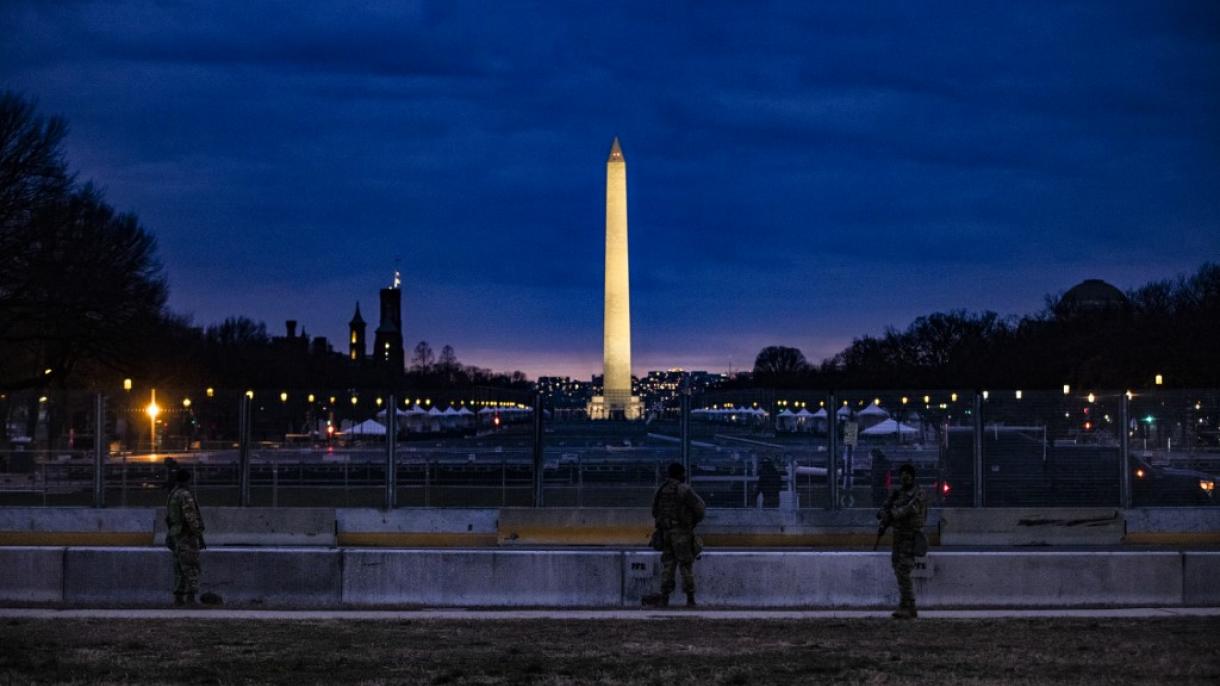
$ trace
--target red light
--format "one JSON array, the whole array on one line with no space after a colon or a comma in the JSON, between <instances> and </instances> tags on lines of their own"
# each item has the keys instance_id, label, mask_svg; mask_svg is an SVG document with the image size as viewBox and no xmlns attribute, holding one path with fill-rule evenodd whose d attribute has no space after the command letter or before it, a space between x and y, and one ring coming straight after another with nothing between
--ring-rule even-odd
<instances>
[{"instance_id":1,"label":"red light","mask_svg":"<svg viewBox=\"0 0 1220 686\"><path fill-rule=\"evenodd\" d=\"M951 489L951 485L947 482L942 482L941 487L942 496L946 496L950 493Z\"/></svg>"}]
</instances>

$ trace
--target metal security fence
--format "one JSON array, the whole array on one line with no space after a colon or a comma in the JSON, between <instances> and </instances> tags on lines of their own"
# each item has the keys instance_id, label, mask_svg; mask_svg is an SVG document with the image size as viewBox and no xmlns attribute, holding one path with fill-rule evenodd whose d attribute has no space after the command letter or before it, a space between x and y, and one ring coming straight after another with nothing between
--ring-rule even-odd
<instances>
[{"instance_id":1,"label":"metal security fence","mask_svg":"<svg viewBox=\"0 0 1220 686\"><path fill-rule=\"evenodd\" d=\"M647 507L668 463L681 462L709 506L721 508L837 509L877 507L894 484L899 466L911 463L936 505L955 507L1071 506L1213 506L1220 467L1220 392L1213 390L1061 391L907 389L886 391L744 390L683 396L679 405L651 410L641 421L588 421L579 410L550 408L536 396L489 388L461 393L356 389L284 390L278 389L139 389L107 394L76 392L7 395L0 402L5 431L0 442L0 505L154 506L163 504L170 469L191 469L198 498L207 505L378 507L497 507L504 506Z\"/></svg>"}]
</instances>

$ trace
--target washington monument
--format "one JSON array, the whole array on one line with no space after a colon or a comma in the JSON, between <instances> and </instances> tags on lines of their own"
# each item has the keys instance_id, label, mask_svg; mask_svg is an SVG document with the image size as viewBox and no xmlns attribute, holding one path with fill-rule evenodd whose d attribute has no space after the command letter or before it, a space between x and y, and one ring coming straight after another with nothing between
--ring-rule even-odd
<instances>
[{"instance_id":1,"label":"washington monument","mask_svg":"<svg viewBox=\"0 0 1220 686\"><path fill-rule=\"evenodd\" d=\"M606 221L605 250L603 396L593 396L588 407L589 419L639 419L642 415L640 397L632 396L630 299L628 252L626 164L617 136L613 141L606 165Z\"/></svg>"}]
</instances>

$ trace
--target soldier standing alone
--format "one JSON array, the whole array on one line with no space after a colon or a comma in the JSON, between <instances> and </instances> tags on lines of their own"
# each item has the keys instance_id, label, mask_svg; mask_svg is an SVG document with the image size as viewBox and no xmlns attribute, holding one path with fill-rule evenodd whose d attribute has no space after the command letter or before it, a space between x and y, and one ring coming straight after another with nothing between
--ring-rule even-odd
<instances>
[{"instance_id":1,"label":"soldier standing alone","mask_svg":"<svg viewBox=\"0 0 1220 686\"><path fill-rule=\"evenodd\" d=\"M652 512L658 530L662 533L664 547L662 551L662 580L661 595L656 603L662 606L669 606L669 597L675 587L675 567L680 567L687 606L695 606L695 585L693 571L693 561L699 553L693 528L705 517L705 503L684 480L685 470L680 463L671 463L667 469L667 478L659 488L654 498Z\"/></svg>"},{"instance_id":2,"label":"soldier standing alone","mask_svg":"<svg viewBox=\"0 0 1220 686\"><path fill-rule=\"evenodd\" d=\"M200 549L207 549L203 537L204 525L197 503L189 487L191 473L185 469L179 469L175 476L175 484L168 498L166 522L168 530L166 540L167 547L173 552L175 577L174 606L195 605L199 585L200 567Z\"/></svg>"},{"instance_id":3,"label":"soldier standing alone","mask_svg":"<svg viewBox=\"0 0 1220 686\"><path fill-rule=\"evenodd\" d=\"M888 526L893 526L893 542L891 562L900 592L900 606L892 615L895 619L909 619L917 617L911 574L917 555L926 554L926 541L922 532L927 512L926 496L923 490L916 485L914 467L909 464L903 464L899 471L901 485L890 493L883 507L878 511L877 516L881 523L881 535Z\"/></svg>"}]
</instances>

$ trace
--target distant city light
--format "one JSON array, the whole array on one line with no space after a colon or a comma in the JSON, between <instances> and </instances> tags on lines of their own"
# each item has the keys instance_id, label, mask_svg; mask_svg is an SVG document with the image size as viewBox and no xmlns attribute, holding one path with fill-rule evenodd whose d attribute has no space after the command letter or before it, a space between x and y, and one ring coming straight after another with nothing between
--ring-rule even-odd
<instances>
[{"instance_id":1,"label":"distant city light","mask_svg":"<svg viewBox=\"0 0 1220 686\"><path fill-rule=\"evenodd\" d=\"M1164 384L1163 383L1163 376L1160 374L1156 374L1155 377L1155 385L1159 386Z\"/></svg>"},{"instance_id":2,"label":"distant city light","mask_svg":"<svg viewBox=\"0 0 1220 686\"><path fill-rule=\"evenodd\" d=\"M214 392L215 394L214 388L210 387L208 387L205 392L206 393L206 397L210 398L214 397Z\"/></svg>"},{"instance_id":3,"label":"distant city light","mask_svg":"<svg viewBox=\"0 0 1220 686\"><path fill-rule=\"evenodd\" d=\"M192 404L192 400L188 397L183 399L182 404L184 408L190 408Z\"/></svg>"},{"instance_id":4,"label":"distant city light","mask_svg":"<svg viewBox=\"0 0 1220 686\"><path fill-rule=\"evenodd\" d=\"M1069 395L1071 391L1071 388L1069 384L1064 384L1062 387L1062 391L1064 395Z\"/></svg>"},{"instance_id":5,"label":"distant city light","mask_svg":"<svg viewBox=\"0 0 1220 686\"><path fill-rule=\"evenodd\" d=\"M288 396L287 392L281 392L279 397L280 397L281 402L285 402L288 400Z\"/></svg>"},{"instance_id":6,"label":"distant city light","mask_svg":"<svg viewBox=\"0 0 1220 686\"><path fill-rule=\"evenodd\" d=\"M132 379L126 377L123 381L123 389L126 391L130 391L132 388Z\"/></svg>"},{"instance_id":7,"label":"distant city light","mask_svg":"<svg viewBox=\"0 0 1220 686\"><path fill-rule=\"evenodd\" d=\"M1095 394L1091 393L1089 393L1087 397L1088 402L1090 403L1094 403L1095 401Z\"/></svg>"}]
</instances>

